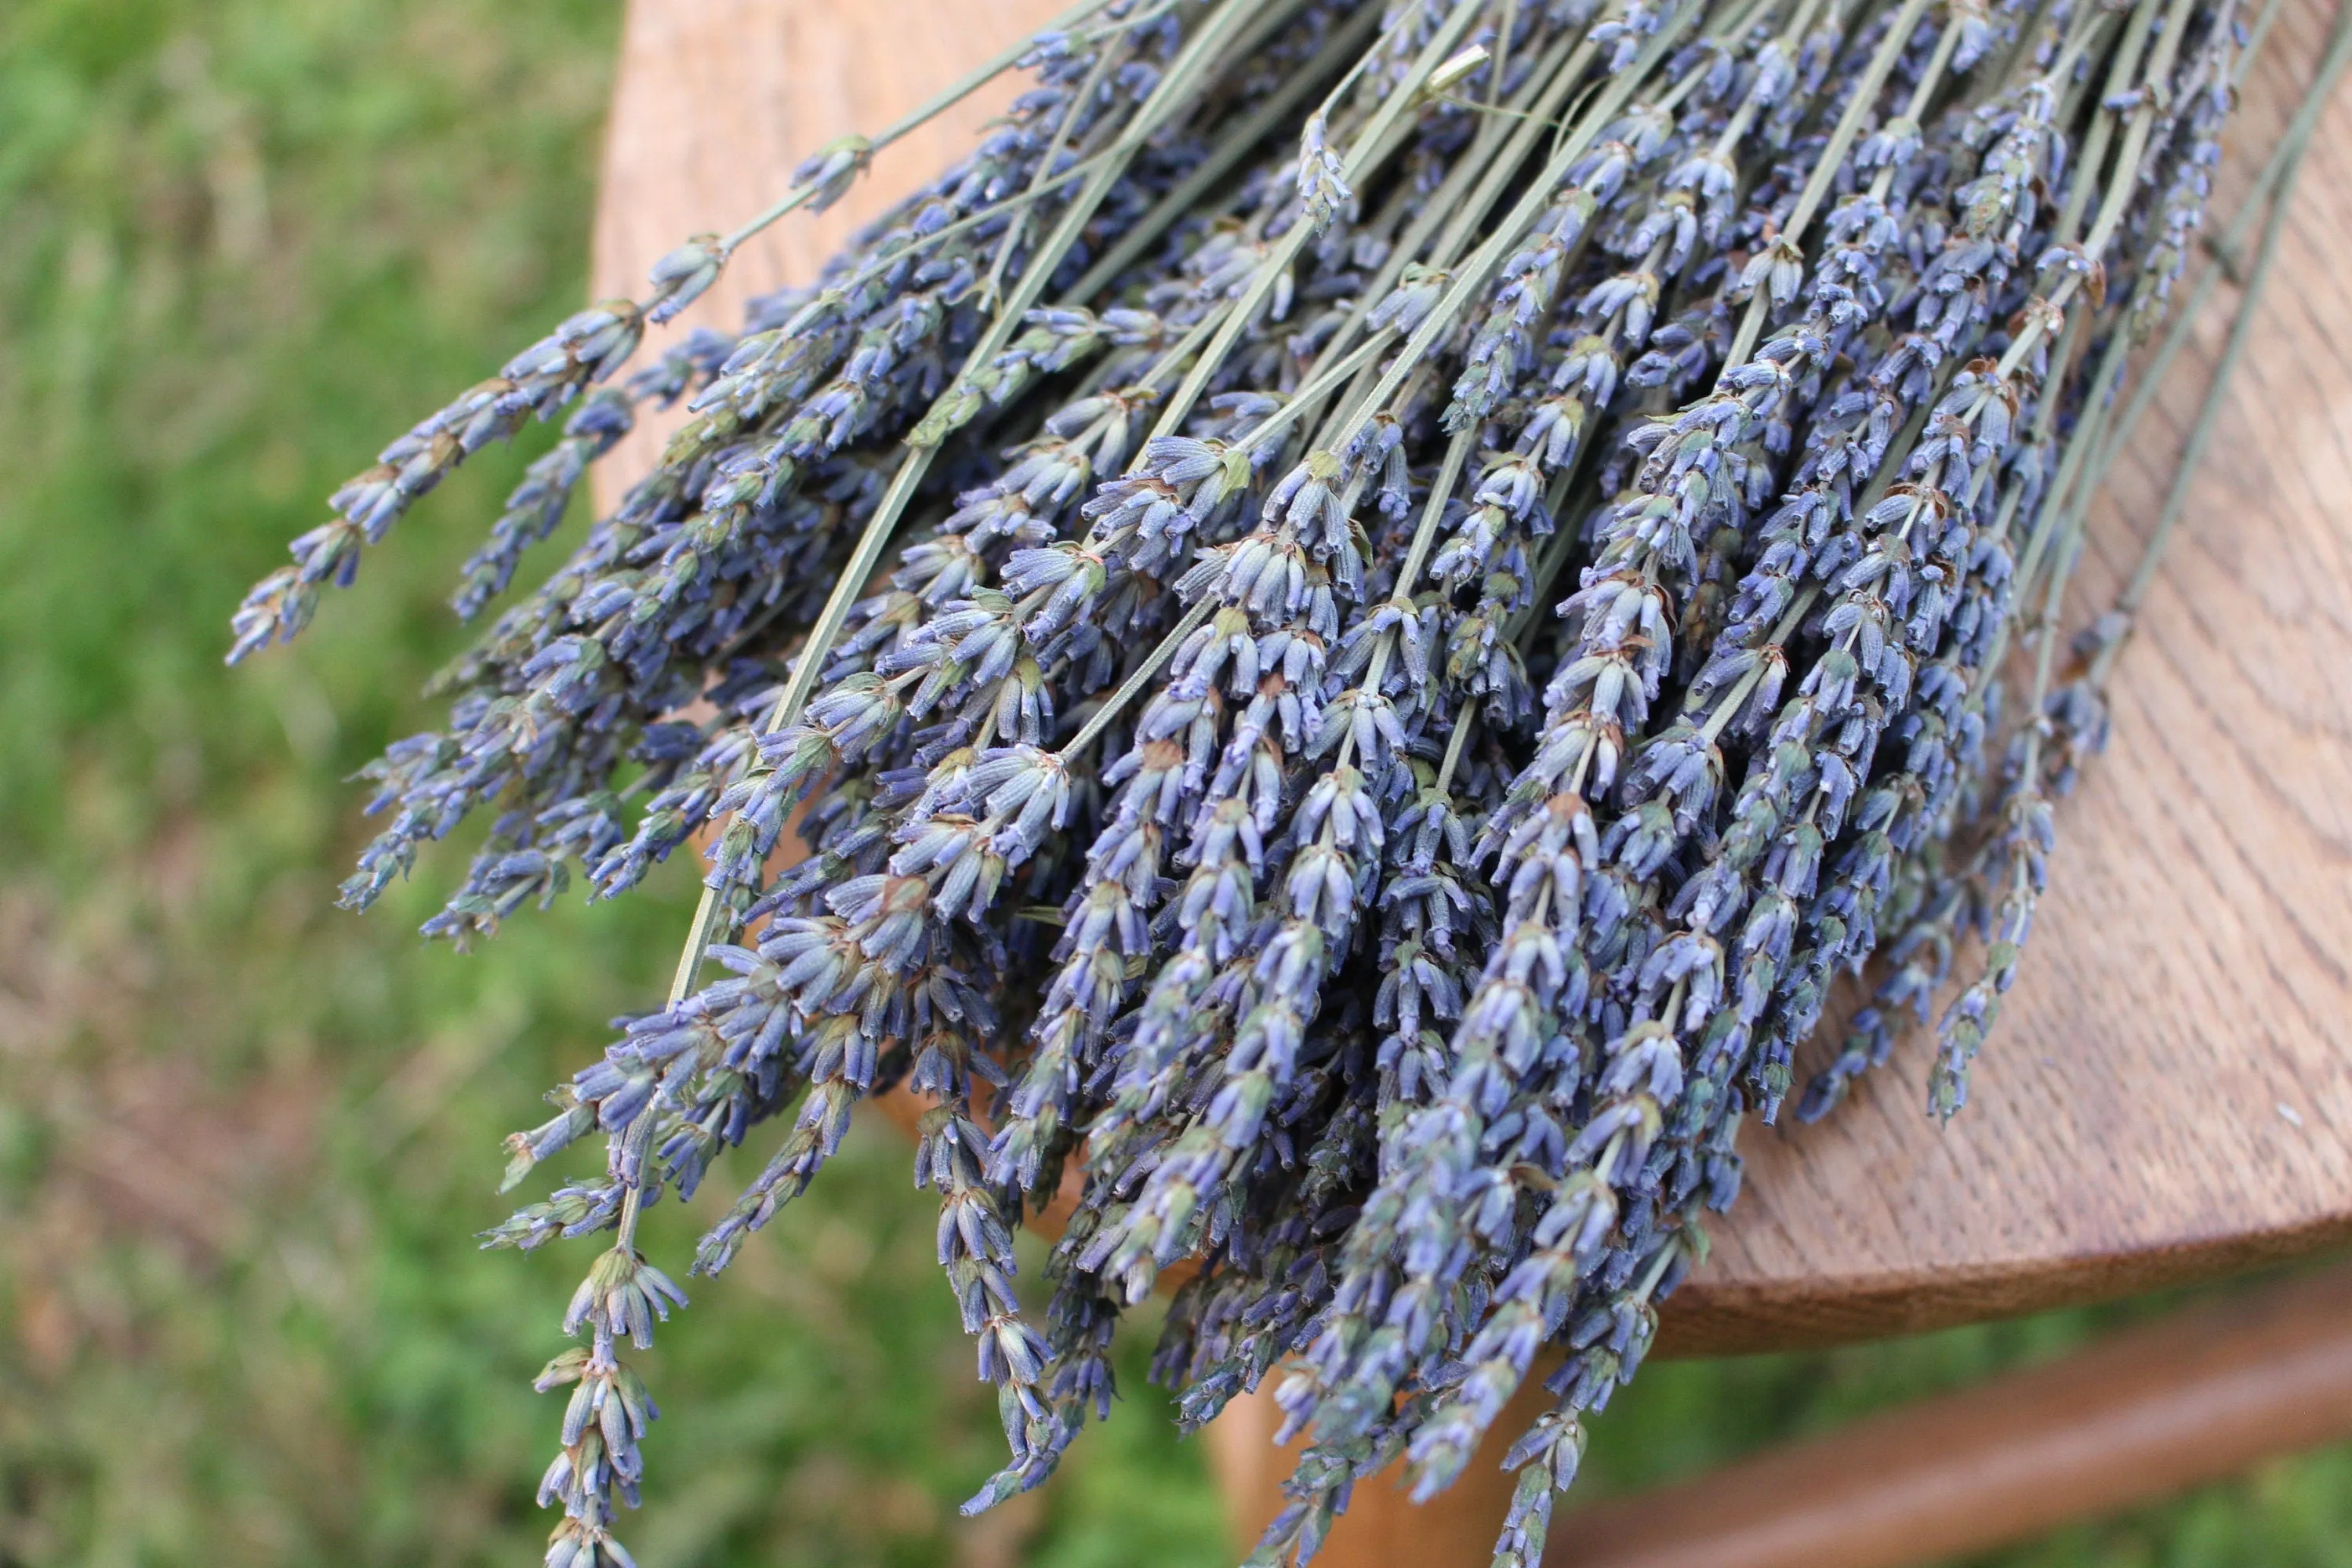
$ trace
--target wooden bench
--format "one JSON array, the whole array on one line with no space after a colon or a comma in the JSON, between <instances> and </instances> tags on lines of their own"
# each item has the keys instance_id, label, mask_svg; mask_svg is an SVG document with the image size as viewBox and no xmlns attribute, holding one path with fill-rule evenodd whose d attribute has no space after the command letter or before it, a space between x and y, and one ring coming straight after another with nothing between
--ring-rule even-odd
<instances>
[{"instance_id":1,"label":"wooden bench","mask_svg":"<svg viewBox=\"0 0 2352 1568\"><path fill-rule=\"evenodd\" d=\"M2231 1273L2352 1239L2352 92L2331 107L2305 172L2271 295L2182 532L2118 673L2114 745L2060 813L2061 842L2024 974L1975 1074L1973 1103L1947 1129L1923 1115L1923 1051L1916 1042L1820 1127L1748 1130L1748 1192L1664 1320L1664 1353L1716 1354L1831 1343L1980 1321ZM1975 1547L2352 1430L2352 1276L2336 1276L2064 1372L2033 1375L1660 1497L1574 1514L1555 1530L1554 1564L1890 1564ZM689 233L732 224L772 198L799 156L845 130L876 128L1061 8L1064 0L630 0L612 114L593 266L598 296L636 293L649 262ZM732 330L747 297L808 276L858 225L958 154L1007 92L982 92L891 150L838 208L786 222L749 245L688 320ZM2077 583L2084 607L2112 598L2159 502L2231 304L2226 289L2107 490ZM1452 1494L1417 1511L1379 1483L1364 1488L1323 1558L1333 1564L1483 1564L1506 1489L1500 1471L1477 1465ZM2324 0L2290 0L2252 79L2219 197L2225 213L2301 93L2328 18ZM1240 1530L1271 1514L1280 1475L1265 1405L1244 1400L1210 1434ZM604 480L647 462L659 437L640 431ZM1870 1498L1907 1503L1861 1509L1853 1475L1862 1452ZM2002 1456L2041 1455L2023 1475Z\"/></svg>"}]
</instances>

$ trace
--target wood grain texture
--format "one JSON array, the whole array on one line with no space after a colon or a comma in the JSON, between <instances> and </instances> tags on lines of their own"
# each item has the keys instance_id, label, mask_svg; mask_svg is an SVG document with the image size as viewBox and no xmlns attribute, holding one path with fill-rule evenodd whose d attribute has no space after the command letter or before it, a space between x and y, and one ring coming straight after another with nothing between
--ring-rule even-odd
<instances>
[{"instance_id":1,"label":"wood grain texture","mask_svg":"<svg viewBox=\"0 0 2352 1568\"><path fill-rule=\"evenodd\" d=\"M2171 561L2118 670L2115 744L2060 814L2061 844L2023 975L1975 1074L1973 1104L1943 1131L1922 1115L1926 1041L1914 1039L1823 1126L1748 1130L1749 1191L1717 1232L1717 1256L1670 1304L1664 1347L1686 1353L1826 1342L2027 1310L2234 1268L2352 1237L2352 279L2337 253L2352 229L2352 94L2332 107L2305 174L2273 293ZM632 293L649 261L689 232L730 224L772 198L800 155L843 129L875 127L1058 7L1038 0L631 0L594 253L598 293ZM897 148L835 213L784 224L751 246L688 319L730 326L747 294L811 275L826 247L955 153L989 107L984 98ZM2155 511L2226 318L2205 325L2101 509L2082 576L2084 606L2112 595ZM2292 0L2254 76L2221 195L2222 211L2274 135L2317 53L2325 0ZM647 440L603 476L606 489L651 452Z\"/></svg>"},{"instance_id":2,"label":"wood grain texture","mask_svg":"<svg viewBox=\"0 0 2352 1568\"><path fill-rule=\"evenodd\" d=\"M2352 1273L2341 1268L2115 1335L2071 1357L1855 1423L1825 1437L1783 1447L1687 1482L1568 1511L1555 1525L1546 1568L1890 1568L1968 1555L2031 1537L2073 1519L2125 1507L2236 1473L2263 1459L2352 1436Z\"/></svg>"},{"instance_id":3,"label":"wood grain texture","mask_svg":"<svg viewBox=\"0 0 2352 1568\"><path fill-rule=\"evenodd\" d=\"M631 0L626 8L592 245L593 291L597 298L640 296L650 264L692 233L732 228L785 194L796 163L837 135L877 131L1070 7L1071 0ZM824 214L795 214L743 245L716 284L668 329L738 330L750 298L814 278L824 261L899 198L968 151L982 125L1009 104L1018 83L1003 78L883 151L866 177ZM669 430L687 416L682 408L645 422L604 466L596 482L602 506L654 462Z\"/></svg>"},{"instance_id":4,"label":"wood grain texture","mask_svg":"<svg viewBox=\"0 0 2352 1568\"><path fill-rule=\"evenodd\" d=\"M1826 1436L1784 1446L1685 1481L1580 1507L1573 1496L1553 1527L1545 1568L1895 1568L1975 1553L2043 1532L2062 1523L2235 1474L2265 1458L2352 1436L2352 1267L2340 1266L2116 1333L2071 1356L1856 1422ZM1391 1474L1360 1485L1318 1563L1339 1568L1486 1568L1512 1479L1496 1465L1480 1463L1431 1504L1413 1506ZM1276 1414L1268 1400L1234 1405L1205 1434L1240 1548L1278 1511L1287 1462L1267 1462ZM1515 1431L1538 1414L1549 1396L1522 1394L1496 1425Z\"/></svg>"},{"instance_id":5,"label":"wood grain texture","mask_svg":"<svg viewBox=\"0 0 2352 1568\"><path fill-rule=\"evenodd\" d=\"M2352 1237L2352 278L2342 259L2352 225L2352 91L2332 103L2302 175L2272 287L2181 529L2116 674L2113 744L2059 812L2059 844L2021 977L1976 1070L1972 1104L1940 1132L1920 1114L1927 1040L1916 1038L1838 1114L1813 1129L1749 1131L1748 1193L1668 1329L1675 1351L1727 1351L1832 1342L2014 1313L2231 1270ZM2071 625L2111 603L2159 509L2234 304L2225 289L2097 509ZM2217 202L2225 214L2302 94L2329 13L2324 0L2291 0L2249 84Z\"/></svg>"}]
</instances>

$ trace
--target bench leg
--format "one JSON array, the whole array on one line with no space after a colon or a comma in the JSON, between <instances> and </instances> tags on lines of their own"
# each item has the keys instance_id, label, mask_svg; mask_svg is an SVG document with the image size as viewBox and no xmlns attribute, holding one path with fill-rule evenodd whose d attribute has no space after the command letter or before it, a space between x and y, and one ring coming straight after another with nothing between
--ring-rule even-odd
<instances>
[{"instance_id":1,"label":"bench leg","mask_svg":"<svg viewBox=\"0 0 2352 1568\"><path fill-rule=\"evenodd\" d=\"M1339 1518L1314 1563L1316 1568L1486 1568L1511 1492L1512 1478L1499 1465L1510 1444L1552 1401L1538 1382L1531 1380L1507 1407L1479 1453L1453 1488L1423 1506L1412 1503L1396 1469L1356 1485L1349 1510ZM1235 1398L1205 1431L1210 1463L1225 1502L1237 1547L1245 1553L1286 1502L1280 1489L1297 1451L1271 1446L1280 1420L1270 1380L1256 1392Z\"/></svg>"}]
</instances>

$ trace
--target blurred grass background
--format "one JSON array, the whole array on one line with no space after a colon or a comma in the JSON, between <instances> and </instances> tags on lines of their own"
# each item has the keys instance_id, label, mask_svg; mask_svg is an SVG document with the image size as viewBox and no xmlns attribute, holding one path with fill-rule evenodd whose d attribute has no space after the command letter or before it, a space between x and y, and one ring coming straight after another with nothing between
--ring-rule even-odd
<instances>
[{"instance_id":1,"label":"blurred grass background","mask_svg":"<svg viewBox=\"0 0 2352 1568\"><path fill-rule=\"evenodd\" d=\"M0 0L0 1565L529 1564L547 1526L530 1502L557 1410L530 1391L582 1258L478 1254L472 1235L499 1218L497 1140L599 1041L603 1019L655 994L688 907L676 874L624 905L518 920L487 954L466 960L413 935L463 857L451 844L363 921L333 910L331 891L363 833L346 773L428 717L416 688L459 637L442 604L456 562L535 447L483 458L431 500L302 645L232 675L219 667L229 608L383 440L578 300L616 0ZM1223 1525L1197 1450L1173 1439L1129 1342L1125 1409L1043 1494L973 1525L954 1516L1000 1441L929 1255L932 1214L893 1134L870 1134L698 1300L647 1366L667 1415L652 1437L648 1505L630 1535L646 1566L1221 1564ZM2063 1348L2128 1306L1832 1353L1652 1368L1601 1425L1592 1461L1596 1491L1643 1483ZM2333 1450L1990 1560L2006 1566L2352 1564L2352 1451ZM688 1217L668 1206L649 1231L657 1255L679 1256Z\"/></svg>"}]
</instances>

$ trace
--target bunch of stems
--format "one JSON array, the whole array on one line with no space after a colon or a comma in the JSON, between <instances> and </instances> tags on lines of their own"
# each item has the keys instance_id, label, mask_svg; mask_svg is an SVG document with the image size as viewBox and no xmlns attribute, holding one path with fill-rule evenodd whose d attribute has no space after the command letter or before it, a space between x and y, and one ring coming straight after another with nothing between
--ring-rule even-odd
<instances>
[{"instance_id":1,"label":"bunch of stems","mask_svg":"<svg viewBox=\"0 0 2352 1568\"><path fill-rule=\"evenodd\" d=\"M295 634L420 495L488 442L562 419L463 574L458 612L487 610L645 405L689 407L659 462L439 679L450 719L372 766L386 826L343 890L360 907L471 816L492 819L464 883L426 931L465 943L574 883L613 898L692 843L706 876L671 993L551 1095L555 1115L509 1140L509 1186L593 1131L606 1158L491 1233L499 1245L604 1237L541 1386L572 1390L541 1501L562 1508L550 1568L628 1563L614 1514L636 1500L652 1402L623 1355L686 1298L636 1245L639 1215L758 1133L772 1152L692 1260L714 1274L827 1163L863 1101L901 1086L926 1097L915 1173L940 1199L939 1258L1002 1412L1009 1452L972 1509L1039 1484L1113 1397L1109 1336L1171 1265L1190 1262L1154 1363L1193 1425L1268 1380L1304 1452L1256 1562L1310 1557L1359 1479L1402 1457L1423 1496L1452 1482L1549 1346L1552 1405L1510 1450L1519 1479L1495 1561L1531 1568L1596 1412L1643 1361L1657 1314L1740 1187L1739 1121L1775 1116L1841 975L1878 987L1798 1111L1822 1116L1947 993L1927 1098L1948 1117L2020 961L2063 790L2105 733L2105 686L2183 503L2177 490L2123 599L2057 659L2084 514L2179 333L2126 400L2134 353L2176 309L2245 64L2273 13L2210 0L1094 0L892 128L820 149L760 217L665 257L646 296L583 311L387 448L237 613L236 658ZM1006 70L1033 82L971 153L839 256L815 287L756 300L740 337L695 331L643 369L627 363L767 223L833 201L906 129ZM2257 289L2313 116L2306 104L2222 243L2233 257L2263 210ZM1013 1233L1075 1183L1078 1204L1031 1300L1016 1289ZM2311 105L2344 66L2340 24Z\"/></svg>"}]
</instances>

